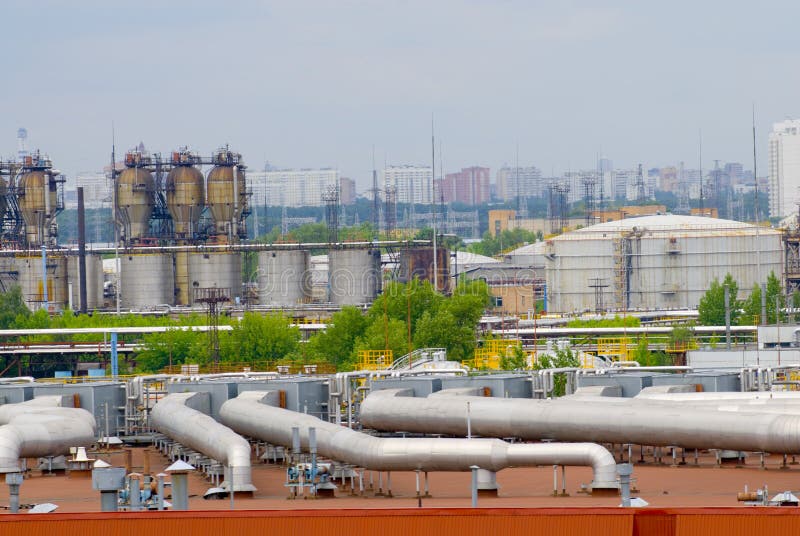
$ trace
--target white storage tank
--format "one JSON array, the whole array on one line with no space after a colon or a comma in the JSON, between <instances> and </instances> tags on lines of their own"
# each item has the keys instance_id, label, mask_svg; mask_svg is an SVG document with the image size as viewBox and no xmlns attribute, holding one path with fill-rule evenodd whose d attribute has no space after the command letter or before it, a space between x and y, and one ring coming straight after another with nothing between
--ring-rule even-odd
<instances>
[{"instance_id":1,"label":"white storage tank","mask_svg":"<svg viewBox=\"0 0 800 536\"><path fill-rule=\"evenodd\" d=\"M780 231L731 220L679 215L653 215L603 223L564 234L547 241L545 254L548 310L562 312L594 310L600 295L605 310L695 308L715 277L721 282L729 272L739 284L739 298L745 298L756 283L764 283L772 270L780 278L782 271L783 244Z\"/></svg>"},{"instance_id":2,"label":"white storage tank","mask_svg":"<svg viewBox=\"0 0 800 536\"><path fill-rule=\"evenodd\" d=\"M278 251L263 251L258 253L258 289L259 303L263 305L271 305L290 306L309 302L311 294L311 274L309 270L309 251L295 250Z\"/></svg>"},{"instance_id":3,"label":"white storage tank","mask_svg":"<svg viewBox=\"0 0 800 536\"><path fill-rule=\"evenodd\" d=\"M42 256L26 256L16 258L14 263L22 293L23 298L30 309L35 310L40 309L44 301L44 281L42 275ZM48 252L46 261L47 299L48 309L56 311L64 309L68 304L68 290L67 261L66 257Z\"/></svg>"},{"instance_id":4,"label":"white storage tank","mask_svg":"<svg viewBox=\"0 0 800 536\"><path fill-rule=\"evenodd\" d=\"M120 304L123 309L130 310L149 310L163 304L172 305L174 301L174 268L171 254L154 253L152 254L139 254L121 255L120 260L120 283L121 289Z\"/></svg>"},{"instance_id":5,"label":"white storage tank","mask_svg":"<svg viewBox=\"0 0 800 536\"><path fill-rule=\"evenodd\" d=\"M240 298L242 293L242 269L241 254L233 252L191 252L189 256L188 264L191 299L194 303L194 289L201 288L225 288L230 289L231 302L235 302L236 298Z\"/></svg>"},{"instance_id":6,"label":"white storage tank","mask_svg":"<svg viewBox=\"0 0 800 536\"><path fill-rule=\"evenodd\" d=\"M92 311L100 308L104 305L103 300L103 293L104 275L102 265L102 260L99 255L87 254L86 259L87 310ZM71 301L75 310L79 309L80 305L80 287L79 256L70 257L68 268L68 280L71 292Z\"/></svg>"},{"instance_id":7,"label":"white storage tank","mask_svg":"<svg viewBox=\"0 0 800 536\"><path fill-rule=\"evenodd\" d=\"M329 254L329 301L339 305L354 305L371 303L380 291L382 278L379 249L369 249L330 249Z\"/></svg>"}]
</instances>

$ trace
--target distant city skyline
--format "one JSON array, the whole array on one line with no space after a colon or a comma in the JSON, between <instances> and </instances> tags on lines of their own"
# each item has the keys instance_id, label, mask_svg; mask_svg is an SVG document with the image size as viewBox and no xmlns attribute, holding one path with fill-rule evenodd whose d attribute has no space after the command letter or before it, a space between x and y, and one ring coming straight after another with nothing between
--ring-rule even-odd
<instances>
[{"instance_id":1,"label":"distant city skyline","mask_svg":"<svg viewBox=\"0 0 800 536\"><path fill-rule=\"evenodd\" d=\"M208 1L163 3L147 0L123 6L92 0L70 2L9 0L0 6L0 16L13 22L0 35L0 46L9 51L3 66L9 82L0 91L0 111L5 126L0 133L0 157L7 158L17 153L17 128L28 129L27 149L45 151L72 182L79 171L97 171L109 163L113 121L119 154L143 141L150 150L167 152L185 144L204 155L229 142L252 169L262 169L266 160L284 168L333 168L356 181L359 193L370 187L373 146L377 170L389 165L431 165L431 116L436 129L436 176L442 157L446 174L472 165L497 169L515 164L518 144L520 165L538 167L546 177L596 167L597 157L608 156L619 169L638 166L699 165L699 133L702 129L704 170L716 159L752 168L751 109L755 104L759 177L767 174L767 146L772 124L800 114L796 88L800 86L800 50L794 43L800 4L775 0L758 5L679 1L663 5L628 1L539 4L515 0L487 2L444 0L440 2L278 2L245 0L224 6Z\"/></svg>"}]
</instances>

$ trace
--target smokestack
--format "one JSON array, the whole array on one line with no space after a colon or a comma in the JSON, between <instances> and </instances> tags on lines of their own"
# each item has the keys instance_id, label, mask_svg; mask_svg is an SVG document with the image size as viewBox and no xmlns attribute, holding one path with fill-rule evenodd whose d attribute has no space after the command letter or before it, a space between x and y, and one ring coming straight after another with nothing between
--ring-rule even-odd
<instances>
[{"instance_id":1,"label":"smokestack","mask_svg":"<svg viewBox=\"0 0 800 536\"><path fill-rule=\"evenodd\" d=\"M78 214L78 237L79 259L79 293L80 313L85 314L88 312L86 282L86 251L85 220L84 193L83 187L77 187Z\"/></svg>"}]
</instances>

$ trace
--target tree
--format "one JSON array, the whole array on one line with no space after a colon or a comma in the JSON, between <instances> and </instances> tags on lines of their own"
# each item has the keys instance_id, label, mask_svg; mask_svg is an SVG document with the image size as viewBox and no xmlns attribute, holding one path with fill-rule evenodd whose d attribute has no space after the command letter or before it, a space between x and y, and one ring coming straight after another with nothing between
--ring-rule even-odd
<instances>
[{"instance_id":1,"label":"tree","mask_svg":"<svg viewBox=\"0 0 800 536\"><path fill-rule=\"evenodd\" d=\"M8 329L14 325L18 317L26 318L30 315L30 311L26 306L23 299L21 289L19 285L14 285L8 290L0 294L0 329Z\"/></svg>"},{"instance_id":2,"label":"tree","mask_svg":"<svg viewBox=\"0 0 800 536\"><path fill-rule=\"evenodd\" d=\"M766 297L767 319L767 324L777 324L779 311L786 307L786 299L782 290L782 286L780 280L772 270L766 281ZM785 321L785 315L781 312L780 317L781 321Z\"/></svg>"},{"instance_id":3,"label":"tree","mask_svg":"<svg viewBox=\"0 0 800 536\"><path fill-rule=\"evenodd\" d=\"M508 371L519 370L523 370L528 367L527 360L527 355L520 344L513 347L510 355L503 355L500 360L500 369Z\"/></svg>"},{"instance_id":4,"label":"tree","mask_svg":"<svg viewBox=\"0 0 800 536\"><path fill-rule=\"evenodd\" d=\"M179 329L175 328L161 333L152 333L144 336L143 350L138 353L136 362L139 372L156 372L170 365L177 365L188 363L205 364L208 360L207 334L195 331Z\"/></svg>"},{"instance_id":5,"label":"tree","mask_svg":"<svg viewBox=\"0 0 800 536\"><path fill-rule=\"evenodd\" d=\"M258 361L275 362L284 358L297 350L300 337L299 328L291 326L288 318L281 314L272 314L262 315L258 313L247 312L239 322L234 324L231 331L220 333L220 361L237 362L253 362Z\"/></svg>"},{"instance_id":6,"label":"tree","mask_svg":"<svg viewBox=\"0 0 800 536\"><path fill-rule=\"evenodd\" d=\"M358 337L355 343L353 353L348 361L342 363L342 370L352 370L358 364L358 353L363 350L386 349L386 341L388 336L388 349L392 351L395 359L406 354L408 350L407 329L405 322L397 319L389 318L385 324L382 322L372 322L366 329L363 334Z\"/></svg>"},{"instance_id":7,"label":"tree","mask_svg":"<svg viewBox=\"0 0 800 536\"><path fill-rule=\"evenodd\" d=\"M441 310L437 313L425 312L418 321L414 335L414 344L416 348L446 348L449 360L458 361L466 359L474 353L476 344L476 337L474 327L466 324L460 325L453 313L448 310Z\"/></svg>"},{"instance_id":8,"label":"tree","mask_svg":"<svg viewBox=\"0 0 800 536\"><path fill-rule=\"evenodd\" d=\"M556 350L553 354L544 353L537 356L537 359L532 366L536 370L555 368L577 368L581 366L580 359L568 348ZM566 389L566 378L565 374L555 374L553 381L554 385L552 395L556 397L565 395Z\"/></svg>"},{"instance_id":9,"label":"tree","mask_svg":"<svg viewBox=\"0 0 800 536\"><path fill-rule=\"evenodd\" d=\"M731 318L731 324L735 323L739 313L740 303L737 299L738 289L738 285L729 272L727 273L721 285L717 277L713 280L709 288L701 299L698 308L698 322L702 325L707 325L720 326L725 325L725 314L724 287L727 286L729 290L729 302Z\"/></svg>"},{"instance_id":10,"label":"tree","mask_svg":"<svg viewBox=\"0 0 800 536\"><path fill-rule=\"evenodd\" d=\"M407 283L401 283L393 282L386 285L382 294L374 301L367 314L371 323L381 319L385 315L392 319L400 320L405 322L410 321L412 333L415 328L417 320L427 311L433 312L437 311L444 298L441 294L437 293L429 281L421 281L416 278Z\"/></svg>"},{"instance_id":11,"label":"tree","mask_svg":"<svg viewBox=\"0 0 800 536\"><path fill-rule=\"evenodd\" d=\"M742 306L742 313L739 319L739 324L746 325L758 324L761 313L761 285L755 284L748 298L743 301Z\"/></svg>"},{"instance_id":12,"label":"tree","mask_svg":"<svg viewBox=\"0 0 800 536\"><path fill-rule=\"evenodd\" d=\"M309 354L333 364L339 369L343 363L351 363L357 337L364 333L369 323L367 319L358 308L351 306L346 306L333 315L325 330L314 335L307 343Z\"/></svg>"}]
</instances>

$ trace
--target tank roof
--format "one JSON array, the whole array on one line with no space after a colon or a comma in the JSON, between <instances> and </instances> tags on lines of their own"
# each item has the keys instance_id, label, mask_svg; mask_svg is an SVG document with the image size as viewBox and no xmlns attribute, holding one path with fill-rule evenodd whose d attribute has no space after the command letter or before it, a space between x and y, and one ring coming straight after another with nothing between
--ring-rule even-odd
<instances>
[{"instance_id":1,"label":"tank roof","mask_svg":"<svg viewBox=\"0 0 800 536\"><path fill-rule=\"evenodd\" d=\"M602 223L576 230L554 238L553 240L588 238L592 235L610 233L625 233L635 231L646 231L651 233L676 232L684 234L751 234L758 230L766 234L780 234L780 231L770 228L760 227L747 223L738 221L697 216L665 214L634 217Z\"/></svg>"}]
</instances>

